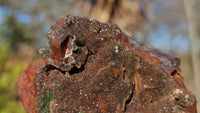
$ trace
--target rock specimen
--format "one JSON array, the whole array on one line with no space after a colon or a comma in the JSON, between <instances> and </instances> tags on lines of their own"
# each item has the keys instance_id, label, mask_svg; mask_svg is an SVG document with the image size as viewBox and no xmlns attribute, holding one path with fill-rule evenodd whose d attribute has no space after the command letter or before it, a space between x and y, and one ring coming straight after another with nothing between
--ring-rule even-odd
<instances>
[{"instance_id":1,"label":"rock specimen","mask_svg":"<svg viewBox=\"0 0 200 113\"><path fill-rule=\"evenodd\" d=\"M196 101L194 95L184 87L182 76L180 74L180 59L164 53L154 48L145 46L133 40L127 36L115 25L101 23L97 21L81 17L74 17L66 16L56 21L55 25L52 25L46 36L48 40L48 48L39 50L33 60L24 72L18 76L18 80L17 84L22 102L26 112L33 113L49 112L54 113L69 113L73 112L86 113L134 113L138 112L155 113L164 113L179 112L196 113Z\"/></svg>"}]
</instances>

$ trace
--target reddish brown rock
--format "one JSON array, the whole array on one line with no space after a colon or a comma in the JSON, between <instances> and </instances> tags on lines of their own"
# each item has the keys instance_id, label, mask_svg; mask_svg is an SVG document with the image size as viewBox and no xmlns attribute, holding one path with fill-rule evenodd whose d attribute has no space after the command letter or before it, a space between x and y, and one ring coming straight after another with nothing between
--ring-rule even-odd
<instances>
[{"instance_id":1,"label":"reddish brown rock","mask_svg":"<svg viewBox=\"0 0 200 113\"><path fill-rule=\"evenodd\" d=\"M32 113L48 112L57 113L69 112L90 113L123 113L121 112L130 113L140 112L153 113L164 113L179 112L196 113L196 101L194 95L186 89L183 83L183 79L180 73L180 59L167 54L166 54L154 48L145 46L131 39L122 32L116 25L100 23L95 20L91 20L86 18L66 16L58 20L55 25L52 26L46 36L49 42L49 49L40 49L38 53L23 74L19 75L17 84L22 102L27 112Z\"/></svg>"}]
</instances>

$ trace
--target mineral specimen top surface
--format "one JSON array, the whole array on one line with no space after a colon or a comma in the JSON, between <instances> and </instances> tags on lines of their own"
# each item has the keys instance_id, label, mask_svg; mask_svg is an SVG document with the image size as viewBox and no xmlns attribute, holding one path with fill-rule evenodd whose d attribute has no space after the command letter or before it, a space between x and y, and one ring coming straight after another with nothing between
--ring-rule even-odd
<instances>
[{"instance_id":1,"label":"mineral specimen top surface","mask_svg":"<svg viewBox=\"0 0 200 113\"><path fill-rule=\"evenodd\" d=\"M190 91L185 88L180 71L180 62L179 58L164 53L152 47L145 46L133 40L121 31L117 25L101 23L100 22L83 17L75 17L67 16L57 20L55 24L51 26L46 36L48 43L48 48L38 50L32 61L24 72L18 76L17 87L25 110L29 113L49 113L70 113L74 112L81 113L145 113L180 113L184 112L189 113L196 113L196 103L195 96Z\"/></svg>"}]
</instances>

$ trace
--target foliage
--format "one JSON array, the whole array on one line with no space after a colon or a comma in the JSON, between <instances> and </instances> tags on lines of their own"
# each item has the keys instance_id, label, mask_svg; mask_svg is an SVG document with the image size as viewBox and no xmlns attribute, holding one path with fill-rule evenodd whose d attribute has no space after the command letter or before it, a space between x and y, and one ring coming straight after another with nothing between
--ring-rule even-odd
<instances>
[{"instance_id":1,"label":"foliage","mask_svg":"<svg viewBox=\"0 0 200 113\"><path fill-rule=\"evenodd\" d=\"M19 29L21 28L17 25L17 23L16 19L12 16L6 15L8 16L5 16L0 28L0 101L0 113L25 113L24 109L23 108L19 99L18 93L16 86L16 81L17 75L19 75L25 68L24 62L27 58L18 53L17 49L18 43L19 43L23 42L25 38L23 35L23 29Z\"/></svg>"},{"instance_id":2,"label":"foliage","mask_svg":"<svg viewBox=\"0 0 200 113\"><path fill-rule=\"evenodd\" d=\"M6 41L10 43L11 44L10 49L15 50L15 52L18 48L18 45L22 43L29 43L34 41L30 38L34 35L27 36L25 32L26 27L22 24L19 24L15 17L12 15L6 15L3 19L2 23L0 24L1 26L1 39L2 41Z\"/></svg>"},{"instance_id":3,"label":"foliage","mask_svg":"<svg viewBox=\"0 0 200 113\"><path fill-rule=\"evenodd\" d=\"M7 58L8 51L10 47L10 43L8 42L4 42L4 44L0 45L0 65L1 69L0 67L0 73L3 71L6 58ZM2 44L1 38L0 41Z\"/></svg>"},{"instance_id":4,"label":"foliage","mask_svg":"<svg viewBox=\"0 0 200 113\"><path fill-rule=\"evenodd\" d=\"M35 51L35 54L32 60L33 60L33 61L41 58L39 51Z\"/></svg>"},{"instance_id":5,"label":"foliage","mask_svg":"<svg viewBox=\"0 0 200 113\"><path fill-rule=\"evenodd\" d=\"M16 84L16 79L17 75L25 69L24 65L22 65L21 60L21 59L18 55L14 57L16 58L14 59L12 59L12 58L7 55L5 55L5 52L0 51L0 56L8 56L9 58L5 58L8 59L3 61L5 62L0 62L0 65L4 65L3 68L4 68L3 71L0 72L0 106L0 113L25 113L25 112L20 102L17 91ZM6 52L6 49L5 50ZM1 59L2 61L2 58ZM10 109L11 108L13 109Z\"/></svg>"}]
</instances>

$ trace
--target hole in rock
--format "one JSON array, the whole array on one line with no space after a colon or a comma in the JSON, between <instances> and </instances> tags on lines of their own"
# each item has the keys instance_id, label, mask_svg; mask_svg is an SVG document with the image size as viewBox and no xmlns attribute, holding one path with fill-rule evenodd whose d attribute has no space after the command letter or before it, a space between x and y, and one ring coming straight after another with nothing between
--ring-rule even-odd
<instances>
[{"instance_id":1,"label":"hole in rock","mask_svg":"<svg viewBox=\"0 0 200 113\"><path fill-rule=\"evenodd\" d=\"M171 74L171 76L174 76L177 72L175 69Z\"/></svg>"},{"instance_id":2,"label":"hole in rock","mask_svg":"<svg viewBox=\"0 0 200 113\"><path fill-rule=\"evenodd\" d=\"M85 46L85 42L82 40L78 40L78 38L75 42L77 46L81 47Z\"/></svg>"},{"instance_id":3,"label":"hole in rock","mask_svg":"<svg viewBox=\"0 0 200 113\"><path fill-rule=\"evenodd\" d=\"M66 36L68 37L63 38L63 40L60 45L60 48L62 48L62 50L65 50L67 46L69 39L71 36Z\"/></svg>"},{"instance_id":4,"label":"hole in rock","mask_svg":"<svg viewBox=\"0 0 200 113\"><path fill-rule=\"evenodd\" d=\"M45 68L44 68L48 76L50 72L50 71L55 70L57 70L63 74L67 73L65 72L67 71L62 71L62 70L52 65L46 65Z\"/></svg>"},{"instance_id":5,"label":"hole in rock","mask_svg":"<svg viewBox=\"0 0 200 113\"><path fill-rule=\"evenodd\" d=\"M71 67L71 70L67 72L70 74L70 75L80 73L84 70L84 66L81 66L81 68L77 68L75 65L72 69Z\"/></svg>"},{"instance_id":6,"label":"hole in rock","mask_svg":"<svg viewBox=\"0 0 200 113\"><path fill-rule=\"evenodd\" d=\"M127 107L127 106L131 101L133 97L133 93L135 89L135 85L134 85L128 99L126 100L125 104L124 113L126 111Z\"/></svg>"}]
</instances>

